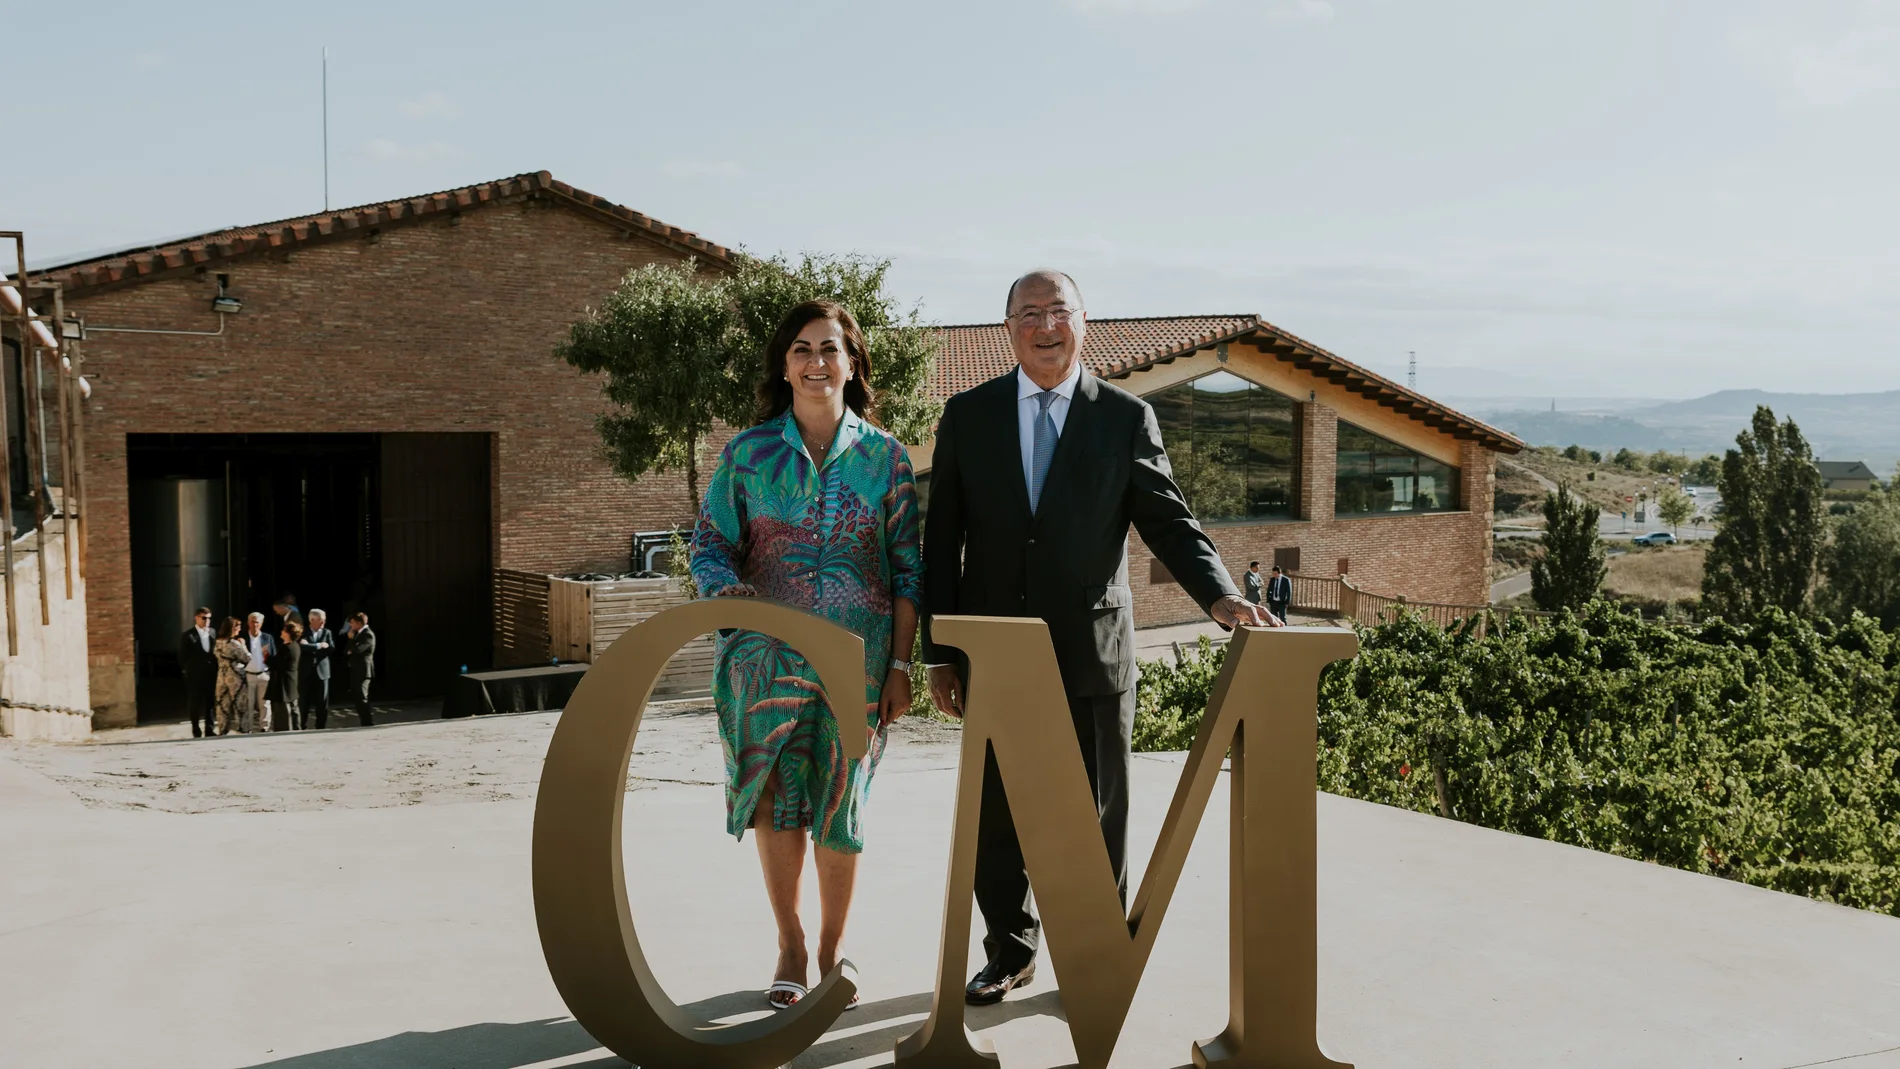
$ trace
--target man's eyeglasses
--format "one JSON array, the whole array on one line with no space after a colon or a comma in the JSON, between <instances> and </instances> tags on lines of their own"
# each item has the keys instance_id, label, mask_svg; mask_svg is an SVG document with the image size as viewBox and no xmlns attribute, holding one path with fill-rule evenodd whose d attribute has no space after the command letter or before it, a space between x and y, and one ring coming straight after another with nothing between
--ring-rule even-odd
<instances>
[{"instance_id":1,"label":"man's eyeglasses","mask_svg":"<svg viewBox=\"0 0 1900 1069\"><path fill-rule=\"evenodd\" d=\"M1058 308L1049 310L1035 309L1025 309L1005 318L1028 327L1034 328L1049 324L1068 324L1074 316L1082 314L1082 309Z\"/></svg>"}]
</instances>

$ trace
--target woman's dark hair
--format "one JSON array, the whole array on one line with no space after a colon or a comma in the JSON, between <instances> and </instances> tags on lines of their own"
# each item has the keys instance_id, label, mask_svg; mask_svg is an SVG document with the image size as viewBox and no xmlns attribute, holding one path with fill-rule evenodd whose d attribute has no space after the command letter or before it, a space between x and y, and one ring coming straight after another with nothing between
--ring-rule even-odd
<instances>
[{"instance_id":1,"label":"woman's dark hair","mask_svg":"<svg viewBox=\"0 0 1900 1069\"><path fill-rule=\"evenodd\" d=\"M304 630L302 626L293 620L285 622L282 629L283 633L288 635L291 641L295 642L303 637Z\"/></svg>"},{"instance_id":2,"label":"woman's dark hair","mask_svg":"<svg viewBox=\"0 0 1900 1069\"><path fill-rule=\"evenodd\" d=\"M861 329L853 316L842 304L828 300L812 300L801 303L789 311L775 331L764 353L764 375L757 388L758 401L754 423L763 423L784 413L792 404L793 388L786 378L787 357L790 349L806 326L819 319L828 319L838 324L852 369L852 378L844 385L844 403L861 418L872 421L871 362Z\"/></svg>"},{"instance_id":3,"label":"woman's dark hair","mask_svg":"<svg viewBox=\"0 0 1900 1069\"><path fill-rule=\"evenodd\" d=\"M218 639L234 639L241 633L243 625L236 617L227 617L218 630Z\"/></svg>"}]
</instances>

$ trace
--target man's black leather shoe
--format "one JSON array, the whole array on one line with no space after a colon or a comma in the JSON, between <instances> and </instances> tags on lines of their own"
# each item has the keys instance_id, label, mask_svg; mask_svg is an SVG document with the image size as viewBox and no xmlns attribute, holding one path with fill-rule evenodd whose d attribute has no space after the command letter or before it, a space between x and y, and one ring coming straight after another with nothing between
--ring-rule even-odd
<instances>
[{"instance_id":1,"label":"man's black leather shoe","mask_svg":"<svg viewBox=\"0 0 1900 1069\"><path fill-rule=\"evenodd\" d=\"M989 1005L1001 1002L1010 991L1028 986L1032 983L1035 973L1035 965L1033 961L1018 971L1010 971L998 962L990 961L975 975L966 988L966 1003L972 1005Z\"/></svg>"}]
</instances>

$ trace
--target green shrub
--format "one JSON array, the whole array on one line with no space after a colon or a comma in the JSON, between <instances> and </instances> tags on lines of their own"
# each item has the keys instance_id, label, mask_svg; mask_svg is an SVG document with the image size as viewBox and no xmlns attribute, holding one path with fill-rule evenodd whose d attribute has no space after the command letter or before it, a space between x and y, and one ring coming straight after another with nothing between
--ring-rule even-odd
<instances>
[{"instance_id":1,"label":"green shrub","mask_svg":"<svg viewBox=\"0 0 1900 1069\"><path fill-rule=\"evenodd\" d=\"M1767 609L1744 627L1717 620L1693 627L1663 627L1601 602L1540 626L1514 620L1478 640L1465 628L1441 629L1415 616L1361 631L1361 655L1327 670L1320 693L1318 779L1322 790L1850 905L1900 916L1900 637L1861 615L1837 625ZM1224 653L1205 649L1182 667L1143 664L1135 733L1137 748L1186 748Z\"/></svg>"}]
</instances>

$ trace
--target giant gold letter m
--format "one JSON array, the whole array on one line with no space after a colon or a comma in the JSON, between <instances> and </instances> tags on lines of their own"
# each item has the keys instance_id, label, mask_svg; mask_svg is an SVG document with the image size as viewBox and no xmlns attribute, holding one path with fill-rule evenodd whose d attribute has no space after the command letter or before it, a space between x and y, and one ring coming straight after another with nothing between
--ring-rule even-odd
<instances>
[{"instance_id":1,"label":"giant gold letter m","mask_svg":"<svg viewBox=\"0 0 1900 1069\"><path fill-rule=\"evenodd\" d=\"M1196 1065L1244 1069L1330 1069L1341 1065L1322 1054L1315 1035L1316 973L1315 765L1317 686L1325 664L1355 655L1356 637L1344 630L1243 629L1235 634L1132 908L1124 915L1046 626L1041 620L944 616L933 619L933 638L964 651L971 664L935 999L926 1025L898 1045L896 1064L904 1069L990 1066L994 1056L973 1048L963 1022L963 973L970 932L979 805L986 757L995 754L1040 908L1079 1064L1096 1069L1108 1063L1226 754L1231 758L1229 1020L1224 1033L1193 1048ZM754 598L697 601L656 614L613 643L576 691L551 741L536 804L532 866L537 920L551 976L577 1020L604 1045L631 1062L659 1069L765 1069L789 1061L830 1027L856 988L851 968L843 963L793 1009L769 1019L725 1026L694 1020L666 997L643 954L631 917L621 853L622 801L629 759L648 694L670 655L691 637L719 627L758 629L790 642L814 665L827 693L860 692L861 637L813 614ZM845 732L847 757L863 755L865 738Z\"/></svg>"},{"instance_id":2,"label":"giant gold letter m","mask_svg":"<svg viewBox=\"0 0 1900 1069\"><path fill-rule=\"evenodd\" d=\"M1326 664L1355 655L1357 638L1346 630L1240 630L1235 634L1132 907L1124 916L1046 627L1040 620L944 616L933 619L933 638L967 653L970 670L936 995L929 1021L897 1047L900 1069L959 1069L992 1065L993 1055L974 1048L963 1025L962 979L970 932L978 818L987 750L995 754L1039 907L1080 1067L1107 1066L1220 769L1223 753L1230 754L1230 1019L1224 1033L1193 1048L1196 1065L1252 1069L1316 1069L1342 1066L1322 1053L1316 1038L1316 833L1315 772L1317 685Z\"/></svg>"}]
</instances>

